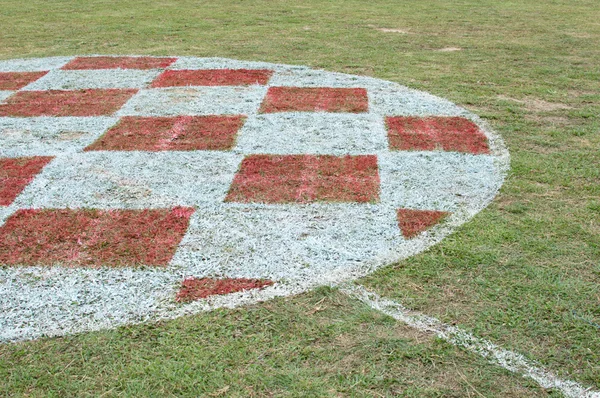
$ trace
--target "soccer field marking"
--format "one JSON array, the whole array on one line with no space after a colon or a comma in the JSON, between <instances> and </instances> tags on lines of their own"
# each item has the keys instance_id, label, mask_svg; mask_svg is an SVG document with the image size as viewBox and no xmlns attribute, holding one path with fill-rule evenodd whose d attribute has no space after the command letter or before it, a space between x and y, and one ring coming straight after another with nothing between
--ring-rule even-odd
<instances>
[{"instance_id":1,"label":"soccer field marking","mask_svg":"<svg viewBox=\"0 0 600 398\"><path fill-rule=\"evenodd\" d=\"M338 286L342 292L362 302L375 310L379 311L420 331L433 333L438 337L452 344L483 357L492 363L512 372L532 379L545 389L557 389L567 398L600 398L600 393L584 387L578 383L567 379L563 379L534 361L527 359L523 355L513 351L504 349L488 340L480 338L455 326L446 324L435 318L408 309L399 303L382 297L360 285L349 283Z\"/></svg>"},{"instance_id":2,"label":"soccer field marking","mask_svg":"<svg viewBox=\"0 0 600 398\"><path fill-rule=\"evenodd\" d=\"M24 60L0 61L0 157L11 160L0 171L0 184L11 189L0 209L0 237L18 250L0 270L0 341L16 341L102 329L184 315L305 292L316 287L350 281L422 251L439 242L488 205L500 189L509 166L509 154L500 137L482 119L449 101L383 80L294 66L213 58L172 57L88 56ZM157 268L145 260L159 254L142 231L128 226L145 210L152 214L179 208L194 209L183 235ZM44 167L20 179L11 162L24 157L53 157ZM57 239L47 220L59 219L71 228ZM193 285L195 289L198 301L176 300L180 291ZM122 225L111 225L103 215L119 215ZM32 210L39 218L22 218ZM249 281L273 281L271 286ZM39 239L23 240L34 232ZM106 245L125 249L111 252ZM56 254L41 261L47 251Z\"/></svg>"}]
</instances>

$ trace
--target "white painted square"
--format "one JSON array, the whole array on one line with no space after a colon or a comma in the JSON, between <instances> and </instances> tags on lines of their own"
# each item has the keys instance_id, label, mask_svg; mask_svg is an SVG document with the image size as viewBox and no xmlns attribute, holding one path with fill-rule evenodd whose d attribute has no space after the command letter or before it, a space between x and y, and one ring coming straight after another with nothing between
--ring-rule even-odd
<instances>
[{"instance_id":1,"label":"white painted square","mask_svg":"<svg viewBox=\"0 0 600 398\"><path fill-rule=\"evenodd\" d=\"M485 155L475 155L446 152L401 152L380 153L378 160L381 183L381 200L382 204L414 209L456 211L468 205L476 208L477 204L485 203L494 196L501 183L496 176L496 169L493 157Z\"/></svg>"},{"instance_id":2,"label":"white painted square","mask_svg":"<svg viewBox=\"0 0 600 398\"><path fill-rule=\"evenodd\" d=\"M4 102L5 98L6 99L15 93L17 91L1 90L0 91L0 103Z\"/></svg>"},{"instance_id":3,"label":"white painted square","mask_svg":"<svg viewBox=\"0 0 600 398\"><path fill-rule=\"evenodd\" d=\"M18 72L41 71L45 71L60 68L75 57L48 57L50 58L26 59L19 59L0 61L0 72Z\"/></svg>"},{"instance_id":4,"label":"white painted square","mask_svg":"<svg viewBox=\"0 0 600 398\"><path fill-rule=\"evenodd\" d=\"M245 115L256 114L267 91L266 86L254 85L246 87L233 86L223 87L188 87L166 88L142 90L131 98L121 109L117 114L121 116L165 116L188 115Z\"/></svg>"},{"instance_id":5,"label":"white painted square","mask_svg":"<svg viewBox=\"0 0 600 398\"><path fill-rule=\"evenodd\" d=\"M80 208L84 207L101 208L162 208L176 206L192 206L207 202L211 203L223 201L243 156L230 153L206 151L180 152L115 152L107 151L79 153L58 157L42 171L15 201L15 205L21 207L50 208Z\"/></svg>"},{"instance_id":6,"label":"white painted square","mask_svg":"<svg viewBox=\"0 0 600 398\"><path fill-rule=\"evenodd\" d=\"M397 88L373 88L368 91L369 101L369 111L375 113L386 116L463 116L467 114L467 111L448 101L426 93L397 86Z\"/></svg>"},{"instance_id":7,"label":"white painted square","mask_svg":"<svg viewBox=\"0 0 600 398\"><path fill-rule=\"evenodd\" d=\"M16 208L12 206L0 206L0 228L4 223L16 210Z\"/></svg>"},{"instance_id":8,"label":"white painted square","mask_svg":"<svg viewBox=\"0 0 600 398\"><path fill-rule=\"evenodd\" d=\"M160 70L111 69L101 70L53 70L41 78L22 89L25 90L67 90L90 89L102 89L143 88L147 87L161 72Z\"/></svg>"},{"instance_id":9,"label":"white painted square","mask_svg":"<svg viewBox=\"0 0 600 398\"><path fill-rule=\"evenodd\" d=\"M66 268L58 267L38 267L0 268L0 341L22 339L23 335L50 335L63 334L67 331L75 329L84 330L108 328L115 322L137 322L158 310L157 299L163 302L169 302L175 294L179 279L161 269L114 269L106 268L94 269ZM26 299L19 295L23 290L27 291Z\"/></svg>"},{"instance_id":10,"label":"white painted square","mask_svg":"<svg viewBox=\"0 0 600 398\"><path fill-rule=\"evenodd\" d=\"M170 265L184 269L187 274L197 276L218 276L255 278L259 277L275 280L293 280L314 281L337 269L343 270L371 260L403 241L397 223L395 210L376 205L364 204L262 205L219 204L198 208L191 218L189 227Z\"/></svg>"},{"instance_id":11,"label":"white painted square","mask_svg":"<svg viewBox=\"0 0 600 398\"><path fill-rule=\"evenodd\" d=\"M216 69L256 69L279 70L287 70L294 67L287 65L280 65L262 62L248 61L235 60L220 58L204 58L180 57L176 61L166 69L181 70ZM307 68L301 66L297 68Z\"/></svg>"},{"instance_id":12,"label":"white painted square","mask_svg":"<svg viewBox=\"0 0 600 398\"><path fill-rule=\"evenodd\" d=\"M349 88L384 87L393 86L394 84L390 82L385 82L367 77L346 74L305 68L300 68L296 69L290 69L277 71L272 77L268 84L272 86L311 87Z\"/></svg>"},{"instance_id":13,"label":"white painted square","mask_svg":"<svg viewBox=\"0 0 600 398\"><path fill-rule=\"evenodd\" d=\"M388 149L387 136L382 116L367 114L346 114L290 112L256 115L249 117L238 134L237 145L234 150L246 154L317 154L346 155L371 154Z\"/></svg>"},{"instance_id":14,"label":"white painted square","mask_svg":"<svg viewBox=\"0 0 600 398\"><path fill-rule=\"evenodd\" d=\"M0 149L0 156L10 157L29 156L56 156L80 151L100 137L108 128L117 123L118 119L110 117L42 117L18 118L0 117L0 141L2 145Z\"/></svg>"}]
</instances>

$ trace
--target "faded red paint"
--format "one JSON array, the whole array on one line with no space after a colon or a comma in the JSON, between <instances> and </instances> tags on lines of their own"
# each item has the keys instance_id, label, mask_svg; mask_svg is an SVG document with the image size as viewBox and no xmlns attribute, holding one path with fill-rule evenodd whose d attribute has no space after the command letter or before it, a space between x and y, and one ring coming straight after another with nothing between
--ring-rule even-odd
<instances>
[{"instance_id":1,"label":"faded red paint","mask_svg":"<svg viewBox=\"0 0 600 398\"><path fill-rule=\"evenodd\" d=\"M461 117L386 117L390 150L421 150L430 151L437 150L452 151L476 154L489 154L489 150L487 138L477 125L468 119Z\"/></svg>"},{"instance_id":2,"label":"faded red paint","mask_svg":"<svg viewBox=\"0 0 600 398\"><path fill-rule=\"evenodd\" d=\"M264 100L261 106L260 112L264 113L285 112L299 111L304 112L342 112L359 113L368 111L368 98L366 89L362 88L329 88L325 87L317 88L283 87L270 87Z\"/></svg>"},{"instance_id":3,"label":"faded red paint","mask_svg":"<svg viewBox=\"0 0 600 398\"><path fill-rule=\"evenodd\" d=\"M42 77L48 73L48 71L42 71L38 72L0 72L0 90L18 90L37 80Z\"/></svg>"},{"instance_id":4,"label":"faded red paint","mask_svg":"<svg viewBox=\"0 0 600 398\"><path fill-rule=\"evenodd\" d=\"M100 116L111 115L122 107L137 91L136 89L91 89L87 90L61 90L39 91L21 91L6 100L4 104L0 104L0 116L15 116L20 117L43 116Z\"/></svg>"},{"instance_id":5,"label":"faded red paint","mask_svg":"<svg viewBox=\"0 0 600 398\"><path fill-rule=\"evenodd\" d=\"M135 57L121 57L102 56L98 57L77 57L61 68L64 70L83 70L106 69L144 69L142 70L165 68L169 66L178 59L176 58Z\"/></svg>"},{"instance_id":6,"label":"faded red paint","mask_svg":"<svg viewBox=\"0 0 600 398\"><path fill-rule=\"evenodd\" d=\"M209 297L210 296L228 294L245 290L260 289L274 284L275 282L268 280L237 278L213 279L215 278L188 278L183 281L182 286L176 297L176 301L181 302L188 302Z\"/></svg>"},{"instance_id":7,"label":"faded red paint","mask_svg":"<svg viewBox=\"0 0 600 398\"><path fill-rule=\"evenodd\" d=\"M397 214L398 222L402 233L405 238L411 238L426 230L439 222L449 214L448 212L431 210L398 209Z\"/></svg>"},{"instance_id":8,"label":"faded red paint","mask_svg":"<svg viewBox=\"0 0 600 398\"><path fill-rule=\"evenodd\" d=\"M328 155L252 155L244 159L238 172L235 176L225 201L232 202L280 203L306 203L318 201L337 202L378 202L380 182L377 163L377 157L373 155L347 156L340 157Z\"/></svg>"},{"instance_id":9,"label":"faded red paint","mask_svg":"<svg viewBox=\"0 0 600 398\"><path fill-rule=\"evenodd\" d=\"M234 144L238 130L242 127L245 117L241 116L180 116L178 117L123 117L116 126L112 128L96 141L85 149L86 151L99 150L128 151L138 150L147 151L162 151L217 150L230 150Z\"/></svg>"},{"instance_id":10,"label":"faded red paint","mask_svg":"<svg viewBox=\"0 0 600 398\"><path fill-rule=\"evenodd\" d=\"M54 158L52 157L23 157L19 158L0 158L0 206L9 206L14 200L42 169L46 165Z\"/></svg>"},{"instance_id":11,"label":"faded red paint","mask_svg":"<svg viewBox=\"0 0 600 398\"><path fill-rule=\"evenodd\" d=\"M188 227L189 218L195 209L178 207L173 209L116 210L58 209L21 209L7 219L5 223L0 229L0 265L44 266L59 265L69 267L92 267L167 266Z\"/></svg>"},{"instance_id":12,"label":"faded red paint","mask_svg":"<svg viewBox=\"0 0 600 398\"><path fill-rule=\"evenodd\" d=\"M206 69L204 70L168 70L164 72L152 83L151 87L195 86L244 86L256 84L262 85L266 85L273 73L273 70L237 69Z\"/></svg>"}]
</instances>

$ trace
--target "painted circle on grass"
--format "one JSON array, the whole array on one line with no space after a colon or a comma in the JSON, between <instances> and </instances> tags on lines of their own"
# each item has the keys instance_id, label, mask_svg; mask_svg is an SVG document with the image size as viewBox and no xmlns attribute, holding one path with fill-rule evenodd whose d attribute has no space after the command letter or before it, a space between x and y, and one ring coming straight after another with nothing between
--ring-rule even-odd
<instances>
[{"instance_id":1,"label":"painted circle on grass","mask_svg":"<svg viewBox=\"0 0 600 398\"><path fill-rule=\"evenodd\" d=\"M105 328L250 303L355 279L380 267L426 250L485 207L497 193L508 166L508 153L501 140L478 116L441 98L378 79L316 70L307 67L214 58L85 56L0 61L0 323L0 341L12 341Z\"/></svg>"}]
</instances>

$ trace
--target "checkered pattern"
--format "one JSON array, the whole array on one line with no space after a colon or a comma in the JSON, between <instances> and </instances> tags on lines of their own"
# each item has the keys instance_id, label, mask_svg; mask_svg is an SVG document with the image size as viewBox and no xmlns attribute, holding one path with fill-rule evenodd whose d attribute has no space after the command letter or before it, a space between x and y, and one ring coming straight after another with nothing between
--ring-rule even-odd
<instances>
[{"instance_id":1,"label":"checkered pattern","mask_svg":"<svg viewBox=\"0 0 600 398\"><path fill-rule=\"evenodd\" d=\"M0 321L10 340L24 317L38 334L47 329L44 319L62 319L57 309L68 307L74 312L55 329L85 330L79 308L73 307L71 293L85 301L88 293L73 291L79 286L102 297L107 294L116 301L95 300L89 311L99 315L110 309L115 325L156 310L158 303L173 302L185 277L276 281L274 287L290 282L309 285L357 274L424 249L433 242L421 232L446 216L443 223L457 225L493 198L502 180L493 138L465 118L473 116L444 100L379 80L313 70L307 68L211 58L93 57L59 57L0 62L0 157L13 177L0 166L0 193L6 187L0 206L0 239L15 250L0 252L0 263L25 267L45 281L31 297L52 297L35 317L14 303L15 324ZM179 209L190 209L164 246L148 238L149 234L160 237L161 226L148 226L147 218L178 213ZM444 116L469 126L465 131L455 128L447 135L432 118ZM20 174L13 169L13 159L44 159ZM145 264L162 266L163 271L127 271L126 267ZM20 280L19 267L4 269L6 280ZM64 240L56 239L52 224L65 223ZM434 143L423 147L421 136ZM56 269L35 266L62 265Z\"/></svg>"},{"instance_id":2,"label":"checkered pattern","mask_svg":"<svg viewBox=\"0 0 600 398\"><path fill-rule=\"evenodd\" d=\"M405 113L405 107L396 112L387 108L395 101L388 86L361 78L291 67L250 65L211 60L139 57L81 57L48 64L48 70L38 70L44 66L25 63L0 74L4 99L0 106L1 156L57 156L55 160L36 176L11 205L15 208L150 208L184 206L209 207L240 203L293 203L313 202L370 202L393 208L453 211L472 199L461 194L484 185L482 171L493 172L492 158L441 152L424 145L418 137L399 143L398 115ZM348 155L370 157L373 161L376 180L359 183L352 167L331 166ZM262 162L256 173L263 178L253 179L246 174L250 159L258 154L279 155L278 162ZM318 154L326 165L297 159ZM482 142L487 152L485 134L477 131ZM416 169L420 172L412 175L405 171ZM460 138L460 129L450 132ZM160 151L164 153L152 155L147 151ZM317 86L322 79L328 86ZM436 151L424 155L423 149Z\"/></svg>"}]
</instances>

